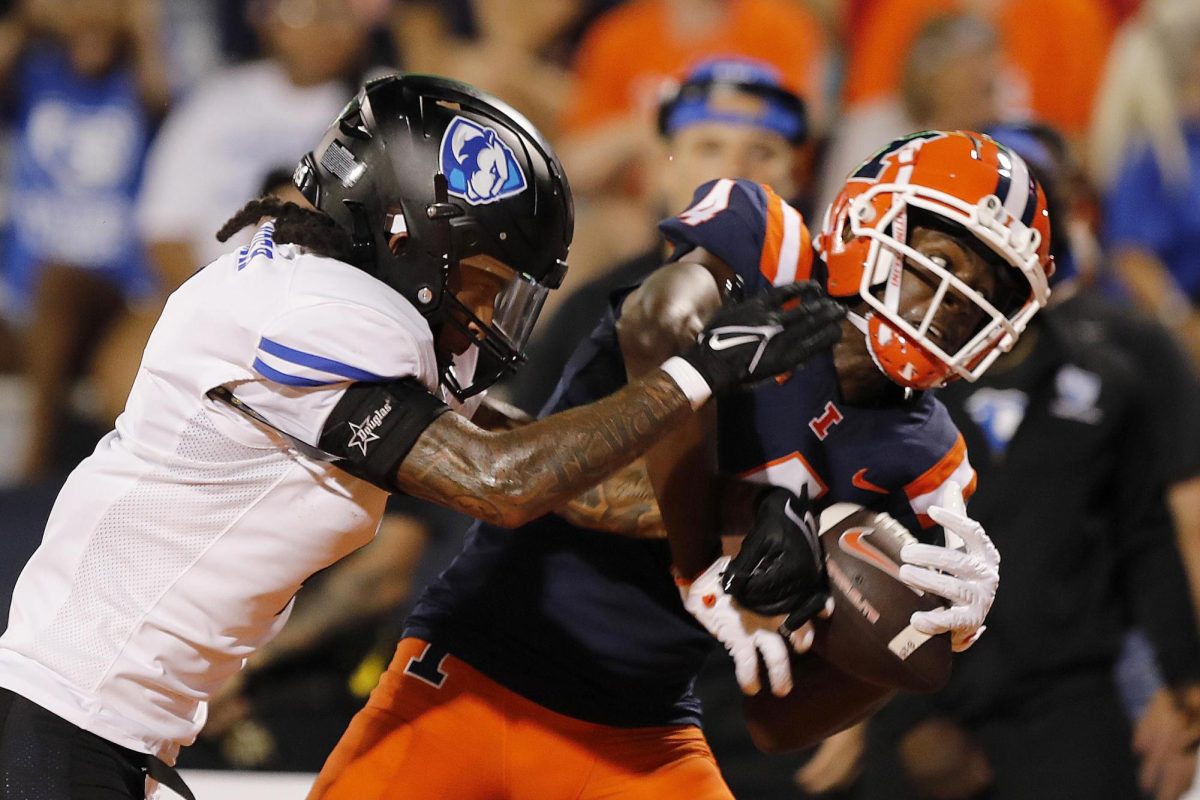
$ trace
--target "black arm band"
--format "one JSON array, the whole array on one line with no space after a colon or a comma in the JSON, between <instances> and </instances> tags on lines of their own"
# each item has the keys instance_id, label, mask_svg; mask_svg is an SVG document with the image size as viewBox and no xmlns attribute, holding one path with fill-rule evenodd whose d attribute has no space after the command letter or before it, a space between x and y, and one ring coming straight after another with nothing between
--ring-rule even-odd
<instances>
[{"instance_id":1,"label":"black arm band","mask_svg":"<svg viewBox=\"0 0 1200 800\"><path fill-rule=\"evenodd\" d=\"M441 400L435 397L416 379L407 378L384 384L354 383L344 394L326 420L318 445L320 449L336 458L338 467L389 492L397 491L395 479L398 468L419 437L434 420L449 409Z\"/></svg>"}]
</instances>

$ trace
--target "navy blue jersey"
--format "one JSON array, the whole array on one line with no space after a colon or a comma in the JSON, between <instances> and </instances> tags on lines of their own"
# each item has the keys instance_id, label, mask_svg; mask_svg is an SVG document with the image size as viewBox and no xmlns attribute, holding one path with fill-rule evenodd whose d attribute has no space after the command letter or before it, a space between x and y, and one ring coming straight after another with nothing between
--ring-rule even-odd
<instances>
[{"instance_id":1,"label":"navy blue jersey","mask_svg":"<svg viewBox=\"0 0 1200 800\"><path fill-rule=\"evenodd\" d=\"M640 540L576 528L552 514L512 531L478 522L469 532L463 552L427 590L409 619L405 634L433 641L501 684L554 711L597 723L621 726L699 724L699 702L690 692L694 675L714 642L683 608L670 572L670 554L665 540ZM595 401L624 385L626 375L616 338L614 313L608 310L597 328L573 355L544 414Z\"/></svg>"},{"instance_id":2,"label":"navy blue jersey","mask_svg":"<svg viewBox=\"0 0 1200 800\"><path fill-rule=\"evenodd\" d=\"M501 684L554 711L593 722L621 726L699 724L699 704L690 687L713 641L683 608L671 575L668 544L582 530L551 514L515 530L476 524L462 553L424 594L409 621L406 634L435 642ZM723 401L719 412L722 468L799 490L800 481L810 481L810 494L825 502L848 500L887 509L915 527L931 493L952 475L971 483L961 440L942 407L928 394L888 408L854 409L840 403L831 359L822 357L786 381ZM741 181L721 181L702 187L692 208L660 226L681 253L699 245L737 268L747 291L808 276L812 266L811 248L800 216L765 187ZM616 314L611 308L570 360L544 414L595 401L619 389L626 379L615 331Z\"/></svg>"},{"instance_id":3,"label":"navy blue jersey","mask_svg":"<svg viewBox=\"0 0 1200 800\"><path fill-rule=\"evenodd\" d=\"M925 512L938 500L944 483L953 478L968 495L974 490L974 472L967 459L965 444L943 405L929 393L920 393L904 403L875 407L859 407L840 402L832 357L826 353L813 358L805 368L782 383L723 399L718 410L718 451L721 470L748 480L783 486L797 493L805 486L819 508L835 502L848 501L889 513L919 535L933 524Z\"/></svg>"},{"instance_id":4,"label":"navy blue jersey","mask_svg":"<svg viewBox=\"0 0 1200 800\"><path fill-rule=\"evenodd\" d=\"M905 402L868 408L850 406L841 401L831 355L814 357L802 371L753 391L725 398L719 403L719 461L722 471L799 491L803 485L820 506L845 500L890 513L915 532L932 524L924 511L937 499L946 480L955 479L968 495L974 489L974 473L967 460L965 444L943 406L929 393L918 393ZM700 187L691 209L659 225L679 254L700 246L720 257L738 273L747 293L812 277L824 267L813 260L809 236L797 212L767 188L746 181L718 180Z\"/></svg>"}]
</instances>

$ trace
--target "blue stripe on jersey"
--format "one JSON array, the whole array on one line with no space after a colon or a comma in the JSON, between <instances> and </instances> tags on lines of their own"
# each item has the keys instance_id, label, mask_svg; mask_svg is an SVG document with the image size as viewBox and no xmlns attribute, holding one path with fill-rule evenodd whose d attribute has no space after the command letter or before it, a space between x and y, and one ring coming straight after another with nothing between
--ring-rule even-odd
<instances>
[{"instance_id":1,"label":"blue stripe on jersey","mask_svg":"<svg viewBox=\"0 0 1200 800\"><path fill-rule=\"evenodd\" d=\"M367 382L387 382L388 378L330 359L290 348L262 336L258 346L260 350L295 364L327 372L351 380ZM325 385L323 382L315 385Z\"/></svg>"},{"instance_id":2,"label":"blue stripe on jersey","mask_svg":"<svg viewBox=\"0 0 1200 800\"><path fill-rule=\"evenodd\" d=\"M263 376L278 383L293 386L313 387L330 385L343 382L338 380L325 381L306 378L290 375L279 371L269 366L257 357L253 363L253 368Z\"/></svg>"}]
</instances>

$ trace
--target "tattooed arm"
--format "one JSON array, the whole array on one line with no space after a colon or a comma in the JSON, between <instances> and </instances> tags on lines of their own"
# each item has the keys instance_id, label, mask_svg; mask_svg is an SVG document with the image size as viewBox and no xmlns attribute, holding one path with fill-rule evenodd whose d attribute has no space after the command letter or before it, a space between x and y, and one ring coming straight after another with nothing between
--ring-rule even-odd
<instances>
[{"instance_id":1,"label":"tattooed arm","mask_svg":"<svg viewBox=\"0 0 1200 800\"><path fill-rule=\"evenodd\" d=\"M572 524L583 528L639 538L664 538L666 534L652 488L646 473L644 461L640 458L619 469L601 483L591 487L553 511ZM514 430L534 422L533 418L514 406L488 397L472 418L472 422L489 431Z\"/></svg>"},{"instance_id":2,"label":"tattooed arm","mask_svg":"<svg viewBox=\"0 0 1200 800\"><path fill-rule=\"evenodd\" d=\"M472 423L488 431L496 432L515 429L534 422L534 418L516 406L490 397L485 397L471 418Z\"/></svg>"},{"instance_id":3,"label":"tattooed arm","mask_svg":"<svg viewBox=\"0 0 1200 800\"><path fill-rule=\"evenodd\" d=\"M564 411L515 430L488 432L456 414L440 414L423 430L398 468L394 486L406 492L505 527L516 527L562 505L616 469L638 457L664 433L693 417L693 406L703 408L708 397L754 383L795 368L814 353L830 345L844 310L807 283L776 287L742 302L727 304L718 311L689 350L635 382L592 404Z\"/></svg>"},{"instance_id":4,"label":"tattooed arm","mask_svg":"<svg viewBox=\"0 0 1200 800\"><path fill-rule=\"evenodd\" d=\"M700 574L721 552L719 524L720 512L714 431L716 419L715 409L712 404L672 428L646 456L647 477L659 502L675 568L688 577ZM619 341L629 377L634 379L654 369L655 365L688 344L721 304L719 285L711 266L720 263L701 250L688 254L694 259L702 255L705 263L689 260L660 268L626 299L618 326Z\"/></svg>"},{"instance_id":5,"label":"tattooed arm","mask_svg":"<svg viewBox=\"0 0 1200 800\"><path fill-rule=\"evenodd\" d=\"M512 430L493 432L485 431L457 414L442 414L422 433L399 467L396 486L408 493L504 527L516 527L563 505L614 471L641 455L660 435L693 414L688 400L670 376L659 370L595 403L563 412Z\"/></svg>"},{"instance_id":6,"label":"tattooed arm","mask_svg":"<svg viewBox=\"0 0 1200 800\"><path fill-rule=\"evenodd\" d=\"M585 491L555 511L569 522L580 527L639 538L666 538L666 532L655 496L643 459L639 458L619 470L601 483Z\"/></svg>"}]
</instances>

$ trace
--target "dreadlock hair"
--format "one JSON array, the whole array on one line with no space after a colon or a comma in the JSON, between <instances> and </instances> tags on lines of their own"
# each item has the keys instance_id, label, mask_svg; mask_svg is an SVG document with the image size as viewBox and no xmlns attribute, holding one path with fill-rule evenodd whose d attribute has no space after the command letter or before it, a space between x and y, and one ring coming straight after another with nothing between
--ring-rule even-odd
<instances>
[{"instance_id":1,"label":"dreadlock hair","mask_svg":"<svg viewBox=\"0 0 1200 800\"><path fill-rule=\"evenodd\" d=\"M265 196L249 202L226 222L215 235L219 242L224 242L247 226L255 224L264 217L274 217L275 223L273 239L278 243L293 243L309 249L318 254L353 264L353 242L350 234L340 227L327 215L272 196Z\"/></svg>"}]
</instances>

